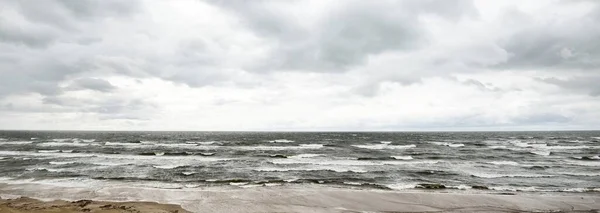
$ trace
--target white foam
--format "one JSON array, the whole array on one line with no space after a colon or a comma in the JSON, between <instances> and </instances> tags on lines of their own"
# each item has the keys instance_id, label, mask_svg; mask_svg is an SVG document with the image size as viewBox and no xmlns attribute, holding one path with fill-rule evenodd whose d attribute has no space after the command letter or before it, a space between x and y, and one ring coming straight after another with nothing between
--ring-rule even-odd
<instances>
[{"instance_id":1,"label":"white foam","mask_svg":"<svg viewBox=\"0 0 600 213\"><path fill-rule=\"evenodd\" d=\"M358 148L369 149L379 150L384 149L405 149L414 148L417 146L413 144L409 145L398 145L380 144L368 144L366 145L351 145Z\"/></svg>"},{"instance_id":2,"label":"white foam","mask_svg":"<svg viewBox=\"0 0 600 213\"><path fill-rule=\"evenodd\" d=\"M396 190L414 189L415 188L417 184L415 183L397 183L393 184L385 185L389 188Z\"/></svg>"},{"instance_id":3,"label":"white foam","mask_svg":"<svg viewBox=\"0 0 600 213\"><path fill-rule=\"evenodd\" d=\"M34 142L32 141L2 141L4 142L0 142L0 145L16 145L31 144Z\"/></svg>"},{"instance_id":4,"label":"white foam","mask_svg":"<svg viewBox=\"0 0 600 213\"><path fill-rule=\"evenodd\" d=\"M289 156L289 158L310 158L319 157L326 156L322 154L298 154L300 155Z\"/></svg>"},{"instance_id":5,"label":"white foam","mask_svg":"<svg viewBox=\"0 0 600 213\"><path fill-rule=\"evenodd\" d=\"M46 147L63 146L69 146L82 147L92 145L90 144L81 143L63 142L47 142L43 143L39 143L35 145L37 146Z\"/></svg>"},{"instance_id":6,"label":"white foam","mask_svg":"<svg viewBox=\"0 0 600 213\"><path fill-rule=\"evenodd\" d=\"M292 140L282 139L275 139L277 140L268 141L271 143L291 143L296 142Z\"/></svg>"},{"instance_id":7,"label":"white foam","mask_svg":"<svg viewBox=\"0 0 600 213\"><path fill-rule=\"evenodd\" d=\"M411 160L413 159L412 156L390 156L393 158L397 160Z\"/></svg>"},{"instance_id":8,"label":"white foam","mask_svg":"<svg viewBox=\"0 0 600 213\"><path fill-rule=\"evenodd\" d=\"M80 141L87 143L95 142L97 140L95 139L83 139Z\"/></svg>"},{"instance_id":9,"label":"white foam","mask_svg":"<svg viewBox=\"0 0 600 213\"><path fill-rule=\"evenodd\" d=\"M316 149L321 148L325 145L321 144L301 144L298 146L308 148L314 148Z\"/></svg>"},{"instance_id":10,"label":"white foam","mask_svg":"<svg viewBox=\"0 0 600 213\"><path fill-rule=\"evenodd\" d=\"M196 174L196 172L182 172L182 174L188 176L194 174Z\"/></svg>"},{"instance_id":11,"label":"white foam","mask_svg":"<svg viewBox=\"0 0 600 213\"><path fill-rule=\"evenodd\" d=\"M36 152L41 153L58 153L62 150L39 150Z\"/></svg>"},{"instance_id":12,"label":"white foam","mask_svg":"<svg viewBox=\"0 0 600 213\"><path fill-rule=\"evenodd\" d=\"M476 173L471 173L471 175L482 178L539 178L550 177L554 177L554 175L533 174L502 174L488 173L484 173L474 172Z\"/></svg>"},{"instance_id":13,"label":"white foam","mask_svg":"<svg viewBox=\"0 0 600 213\"><path fill-rule=\"evenodd\" d=\"M491 163L489 164L500 165L505 165L518 166L519 164L519 163L512 161L493 161L488 163Z\"/></svg>"},{"instance_id":14,"label":"white foam","mask_svg":"<svg viewBox=\"0 0 600 213\"><path fill-rule=\"evenodd\" d=\"M152 167L162 169L171 169L183 166L186 166L184 165L155 165Z\"/></svg>"},{"instance_id":15,"label":"white foam","mask_svg":"<svg viewBox=\"0 0 600 213\"><path fill-rule=\"evenodd\" d=\"M549 151L530 151L530 153L543 156L548 156L552 153Z\"/></svg>"},{"instance_id":16,"label":"white foam","mask_svg":"<svg viewBox=\"0 0 600 213\"><path fill-rule=\"evenodd\" d=\"M56 165L61 165L72 164L77 163L73 161L69 161L59 162L52 161L50 162L49 163L49 164Z\"/></svg>"},{"instance_id":17,"label":"white foam","mask_svg":"<svg viewBox=\"0 0 600 213\"><path fill-rule=\"evenodd\" d=\"M495 146L489 146L490 149L507 149L507 147L502 145L499 145Z\"/></svg>"},{"instance_id":18,"label":"white foam","mask_svg":"<svg viewBox=\"0 0 600 213\"><path fill-rule=\"evenodd\" d=\"M195 143L203 145L211 145L217 142L215 141L208 141L204 142L195 142Z\"/></svg>"},{"instance_id":19,"label":"white foam","mask_svg":"<svg viewBox=\"0 0 600 213\"><path fill-rule=\"evenodd\" d=\"M230 182L229 184L233 186L240 186L248 184L247 182Z\"/></svg>"},{"instance_id":20,"label":"white foam","mask_svg":"<svg viewBox=\"0 0 600 213\"><path fill-rule=\"evenodd\" d=\"M325 166L324 166L312 166L312 167L290 168L276 168L270 167L260 168L254 169L254 171L263 172L280 172L299 171L332 171L340 173L348 172L359 173L365 173L369 172L365 170L360 168L350 167Z\"/></svg>"},{"instance_id":21,"label":"white foam","mask_svg":"<svg viewBox=\"0 0 600 213\"><path fill-rule=\"evenodd\" d=\"M391 141L380 141L381 144L390 144L393 142Z\"/></svg>"},{"instance_id":22,"label":"white foam","mask_svg":"<svg viewBox=\"0 0 600 213\"><path fill-rule=\"evenodd\" d=\"M359 186L362 185L361 183L357 182L343 182L344 184L351 185Z\"/></svg>"},{"instance_id":23,"label":"white foam","mask_svg":"<svg viewBox=\"0 0 600 213\"><path fill-rule=\"evenodd\" d=\"M446 146L454 148L466 146L464 144L460 143L456 143L440 142L430 142L433 144L444 146Z\"/></svg>"}]
</instances>

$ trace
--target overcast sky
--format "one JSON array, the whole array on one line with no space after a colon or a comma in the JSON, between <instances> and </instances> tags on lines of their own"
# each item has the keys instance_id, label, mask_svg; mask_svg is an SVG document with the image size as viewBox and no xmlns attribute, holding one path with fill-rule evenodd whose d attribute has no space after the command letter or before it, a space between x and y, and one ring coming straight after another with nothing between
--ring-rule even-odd
<instances>
[{"instance_id":1,"label":"overcast sky","mask_svg":"<svg viewBox=\"0 0 600 213\"><path fill-rule=\"evenodd\" d=\"M600 1L567 0L513 1L453 1L445 0L385 1L345 1L217 1L181 0L172 1L96 0L0 0L0 129L97 130L325 130L369 130L509 130L600 129Z\"/></svg>"}]
</instances>

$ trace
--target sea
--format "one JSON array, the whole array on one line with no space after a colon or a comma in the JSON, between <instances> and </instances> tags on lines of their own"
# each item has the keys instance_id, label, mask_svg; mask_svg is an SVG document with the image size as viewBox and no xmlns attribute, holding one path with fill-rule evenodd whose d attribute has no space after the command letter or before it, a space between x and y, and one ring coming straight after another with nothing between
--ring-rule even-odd
<instances>
[{"instance_id":1,"label":"sea","mask_svg":"<svg viewBox=\"0 0 600 213\"><path fill-rule=\"evenodd\" d=\"M292 186L300 187L321 185L331 187L401 191L418 189L425 184L439 184L444 186L432 190L461 191L584 193L600 193L600 131L540 132L207 132L45 131L0 131L0 183L40 183L74 185L81 184L105 185L118 183L144 187L176 189L193 188L232 187L238 188Z\"/></svg>"}]
</instances>

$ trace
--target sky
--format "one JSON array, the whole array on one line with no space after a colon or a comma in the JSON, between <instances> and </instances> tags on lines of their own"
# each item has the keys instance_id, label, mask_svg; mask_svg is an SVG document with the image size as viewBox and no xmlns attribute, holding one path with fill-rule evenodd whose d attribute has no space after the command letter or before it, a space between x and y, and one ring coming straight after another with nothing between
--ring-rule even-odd
<instances>
[{"instance_id":1,"label":"sky","mask_svg":"<svg viewBox=\"0 0 600 213\"><path fill-rule=\"evenodd\" d=\"M362 1L349 0L223 1L178 0L172 1L138 0L0 0L0 129L53 130L165 130L226 131L418 131L581 130L600 129L600 1L571 0L489 1L447 0Z\"/></svg>"}]
</instances>

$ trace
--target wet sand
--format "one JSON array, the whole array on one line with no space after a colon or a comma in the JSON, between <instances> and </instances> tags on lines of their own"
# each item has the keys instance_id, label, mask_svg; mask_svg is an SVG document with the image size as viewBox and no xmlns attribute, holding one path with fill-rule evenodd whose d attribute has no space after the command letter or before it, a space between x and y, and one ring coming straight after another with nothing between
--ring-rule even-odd
<instances>
[{"instance_id":1,"label":"wet sand","mask_svg":"<svg viewBox=\"0 0 600 213\"><path fill-rule=\"evenodd\" d=\"M71 201L72 202L62 200L48 201L46 202L34 199L23 197L19 198L13 199L0 199L0 213L72 213L79 212L102 213L119 213L123 212L132 213L185 213L189 212L176 205L165 204L161 204L150 202L109 202L85 200Z\"/></svg>"},{"instance_id":2,"label":"wet sand","mask_svg":"<svg viewBox=\"0 0 600 213\"><path fill-rule=\"evenodd\" d=\"M98 187L85 188L77 187L53 186L34 184L0 184L0 196L7 195L16 195L48 199L61 199L73 201L60 201L72 212L82 212L77 203L70 202L83 199L96 200L129 201L125 203L111 205L130 205L142 212L160 212L164 210L182 210L175 206L152 203L132 203L132 201L150 201L180 205L183 209L193 212L600 212L600 194L596 193L564 194L530 194L526 193L506 194L495 193L487 191L455 193L451 191L417 191L405 192L378 190L365 190L316 186L294 187L282 186L247 188L228 187L210 188L159 189L153 188L136 188L124 186ZM109 204L105 202L91 202L89 207L98 207ZM58 212L55 211L10 211L2 209L0 212ZM96 208L97 212L129 212L121 209L113 209L116 211L105 211ZM142 208L157 208L147 210Z\"/></svg>"}]
</instances>

